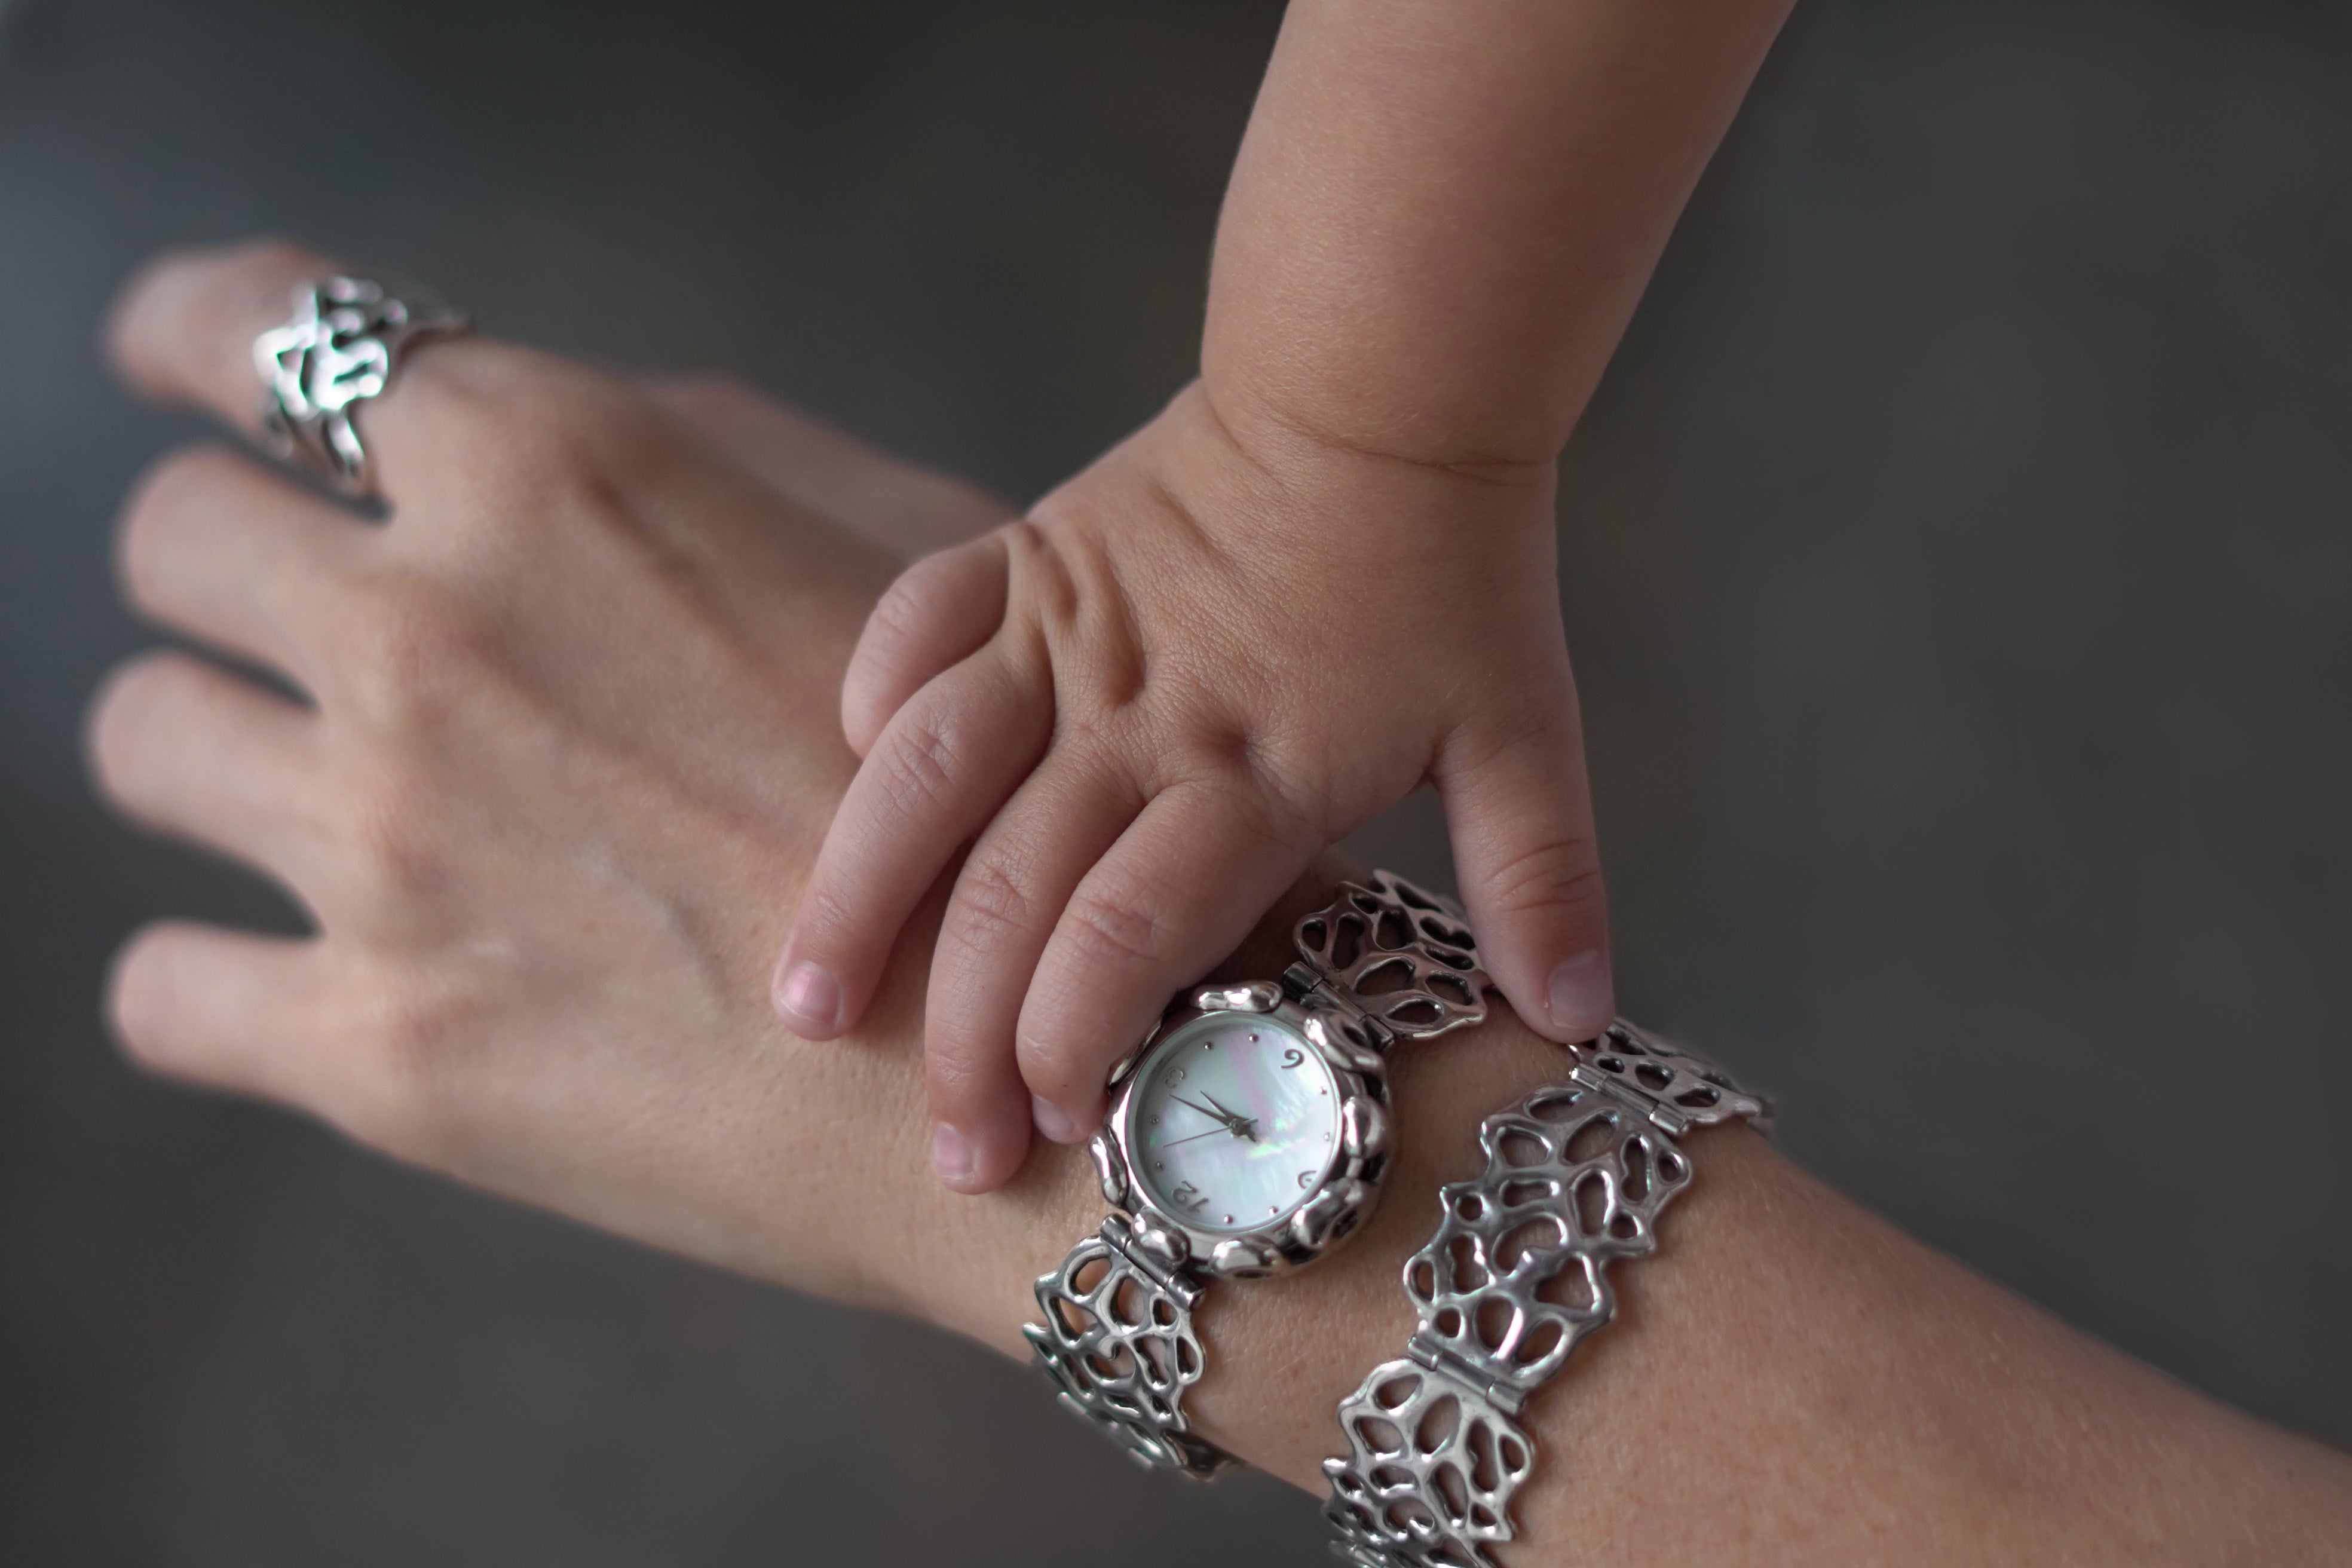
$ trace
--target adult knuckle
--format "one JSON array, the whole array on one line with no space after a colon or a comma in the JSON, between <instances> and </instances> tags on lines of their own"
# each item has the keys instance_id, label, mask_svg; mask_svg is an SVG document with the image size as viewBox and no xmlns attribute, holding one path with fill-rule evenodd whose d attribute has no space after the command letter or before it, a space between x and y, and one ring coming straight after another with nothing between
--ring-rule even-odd
<instances>
[{"instance_id":1,"label":"adult knuckle","mask_svg":"<svg viewBox=\"0 0 2352 1568\"><path fill-rule=\"evenodd\" d=\"M480 1026L479 1007L451 989L412 978L377 982L349 1020L344 1044L351 1067L340 1101L322 1110L342 1129L363 1142L411 1159L444 1162L461 1136L469 1099L463 1087Z\"/></svg>"},{"instance_id":2,"label":"adult knuckle","mask_svg":"<svg viewBox=\"0 0 2352 1568\"><path fill-rule=\"evenodd\" d=\"M402 573L379 573L322 600L320 608L340 670L361 711L383 728L401 732L428 727L444 718L482 672L481 634L466 605L454 590L425 577Z\"/></svg>"},{"instance_id":3,"label":"adult knuckle","mask_svg":"<svg viewBox=\"0 0 2352 1568\"><path fill-rule=\"evenodd\" d=\"M382 909L434 899L445 889L451 869L446 840L433 806L438 794L411 768L395 759L379 757L341 793L344 805L343 839L352 872L362 892Z\"/></svg>"},{"instance_id":4,"label":"adult knuckle","mask_svg":"<svg viewBox=\"0 0 2352 1568\"><path fill-rule=\"evenodd\" d=\"M607 474L626 467L659 426L646 395L551 356L506 345L472 344L468 353L418 357L418 372L432 371L426 384L433 405L433 435L445 460L504 492L536 497L593 486ZM497 508L491 521L513 522L542 515L550 509L536 506Z\"/></svg>"}]
</instances>

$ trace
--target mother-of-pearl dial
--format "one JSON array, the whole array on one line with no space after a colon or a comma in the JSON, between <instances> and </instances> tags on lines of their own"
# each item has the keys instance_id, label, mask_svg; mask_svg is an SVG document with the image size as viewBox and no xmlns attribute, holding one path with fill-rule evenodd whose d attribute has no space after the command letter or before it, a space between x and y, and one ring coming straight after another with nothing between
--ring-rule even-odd
<instances>
[{"instance_id":1,"label":"mother-of-pearl dial","mask_svg":"<svg viewBox=\"0 0 2352 1568\"><path fill-rule=\"evenodd\" d=\"M1289 1026L1265 1015L1218 1012L1184 1024L1154 1048L1129 1100L1126 1142L1136 1175L1155 1205L1198 1232L1240 1234L1278 1223L1319 1190L1341 1146L1341 1091L1322 1055Z\"/></svg>"}]
</instances>

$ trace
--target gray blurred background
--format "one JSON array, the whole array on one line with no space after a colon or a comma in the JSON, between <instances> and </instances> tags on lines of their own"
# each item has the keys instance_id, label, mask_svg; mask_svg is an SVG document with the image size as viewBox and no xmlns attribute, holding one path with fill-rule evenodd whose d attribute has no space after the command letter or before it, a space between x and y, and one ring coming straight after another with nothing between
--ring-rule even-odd
<instances>
[{"instance_id":1,"label":"gray blurred background","mask_svg":"<svg viewBox=\"0 0 2352 1568\"><path fill-rule=\"evenodd\" d=\"M391 1167L290 1118L140 1082L109 1051L93 1016L105 954L133 922L163 910L282 923L285 910L245 878L110 824L79 776L77 712L100 670L146 639L114 604L106 559L111 508L143 460L190 429L127 405L93 363L92 325L116 279L159 244L279 229L437 281L492 330L629 367L728 367L901 449L1028 497L1149 416L1190 368L1214 207L1279 12L1261 0L624 4L614 0L17 0L0 32L0 1558L48 1564L748 1564L816 1559L1017 1564L1319 1561L1312 1505L1249 1479L1201 1493L1135 1474L1013 1369L909 1327L860 1319L639 1251ZM2352 12L2277 0L1809 0L1696 205L1567 466L1564 590L1588 710L1629 1005L1782 1091L1787 1148L1862 1199L2088 1329L2226 1400L2341 1444L2352 1436ZM1409 810L1368 836L1381 858L1443 876L1428 813ZM871 1409L857 1394L877 1365L940 1390L933 1409Z\"/></svg>"}]
</instances>

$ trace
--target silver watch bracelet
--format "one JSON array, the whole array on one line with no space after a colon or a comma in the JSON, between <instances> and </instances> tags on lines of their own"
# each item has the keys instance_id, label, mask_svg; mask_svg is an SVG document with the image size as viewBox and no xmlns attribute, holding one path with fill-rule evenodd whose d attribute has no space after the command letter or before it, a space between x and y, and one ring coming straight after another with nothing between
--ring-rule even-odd
<instances>
[{"instance_id":1,"label":"silver watch bracelet","mask_svg":"<svg viewBox=\"0 0 2352 1568\"><path fill-rule=\"evenodd\" d=\"M1106 1199L1116 1210L1035 1285L1041 1321L1024 1326L1037 1365L1055 1384L1060 1405L1101 1429L1139 1465L1206 1479L1237 1460L1192 1432L1183 1397L1206 1371L1206 1352L1192 1320L1206 1287L1204 1258L1122 1178L1115 1151L1099 1134L1091 1146ZM1381 1060L1398 1042L1442 1034L1485 1019L1486 976L1459 906L1385 870L1339 884L1331 903L1297 921L1292 937L1297 958L1269 994L1295 996L1336 1031L1385 1095ZM1378 1182L1376 1165L1364 1173L1367 1187Z\"/></svg>"},{"instance_id":2,"label":"silver watch bracelet","mask_svg":"<svg viewBox=\"0 0 2352 1568\"><path fill-rule=\"evenodd\" d=\"M1692 1182L1692 1163L1676 1141L1694 1128L1768 1116L1769 1104L1702 1059L1685 1054L1620 1019L1601 1038L1576 1047L1570 1079L1484 1121L1478 1136L1486 1167L1476 1178L1441 1188L1439 1228L1405 1266L1402 1282L1419 1320L1403 1357L1378 1366L1338 1409L1347 1454L1323 1462L1331 1490L1324 1510L1341 1536L1333 1552L1354 1568L1496 1568L1487 1548L1515 1539L1510 1502L1536 1463L1536 1442L1518 1419L1528 1398L1559 1370L1581 1339L1613 1320L1616 1305L1607 1266L1656 1249L1658 1215Z\"/></svg>"}]
</instances>

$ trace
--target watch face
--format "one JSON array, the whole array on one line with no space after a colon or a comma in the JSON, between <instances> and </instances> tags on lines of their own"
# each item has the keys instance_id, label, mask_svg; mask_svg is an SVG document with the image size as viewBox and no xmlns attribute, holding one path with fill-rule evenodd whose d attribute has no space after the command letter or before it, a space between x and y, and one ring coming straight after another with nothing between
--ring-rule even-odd
<instances>
[{"instance_id":1,"label":"watch face","mask_svg":"<svg viewBox=\"0 0 2352 1568\"><path fill-rule=\"evenodd\" d=\"M1137 1177L1157 1206L1198 1232L1241 1234L1275 1225L1317 1194L1340 1146L1340 1090L1322 1054L1286 1025L1258 1014L1218 1013L1184 1024L1152 1050L1130 1100L1126 1140Z\"/></svg>"}]
</instances>

